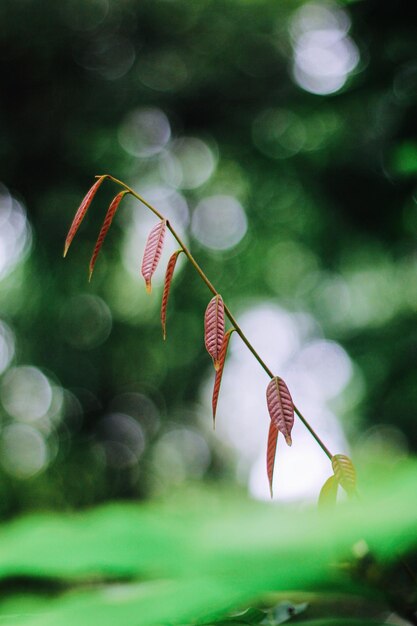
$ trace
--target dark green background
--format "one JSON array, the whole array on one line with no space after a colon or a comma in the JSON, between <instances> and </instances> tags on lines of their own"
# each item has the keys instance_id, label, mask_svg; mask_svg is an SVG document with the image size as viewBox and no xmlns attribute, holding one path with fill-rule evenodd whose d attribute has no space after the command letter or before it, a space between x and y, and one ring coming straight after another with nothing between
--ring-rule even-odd
<instances>
[{"instance_id":1,"label":"dark green background","mask_svg":"<svg viewBox=\"0 0 417 626\"><path fill-rule=\"evenodd\" d=\"M63 319L73 296L95 293L106 301L116 282L126 301L130 290L143 289L139 268L142 251L138 251L138 277L133 282L120 263L123 221L116 219L90 287L86 282L88 261L104 211L92 211L76 238L67 261L62 260L63 241L77 206L97 173L110 172L119 178L138 181L147 165L123 151L116 131L129 112L138 107L159 107L170 119L173 136L196 136L218 147L219 158L214 181L185 194L191 208L215 185L243 188L249 233L233 252L212 253L192 241L191 247L234 311L250 298L272 301L292 311L303 310L315 315L327 338L341 343L362 373L365 392L351 419L361 428L347 427L353 445L360 441L362 431L376 424L392 425L403 434L411 451L417 450L417 430L415 426L417 330L416 202L417 146L415 105L417 98L417 61L412 3L374 0L345 4L352 21L350 33L360 52L360 62L342 90L332 95L314 95L303 90L291 80L289 20L300 3L271 0L181 0L68 1L1 0L0 11L0 181L24 204L34 233L31 255L0 283L0 314L16 335L17 351L12 365L33 365L74 393L82 405L82 418L74 421L69 404L54 434L58 453L45 471L25 481L4 472L0 473L1 507L4 517L29 508L75 508L111 498L146 496L150 491L148 469L153 446L171 415L183 414L184 424L192 425L200 383L210 367L201 338L201 320L209 295L188 267L177 280L170 318L171 343L161 343L158 314L154 319L138 311L128 321L114 314L111 336L100 346L84 352L67 341ZM143 393L152 400L161 420L161 429L149 429L146 448L138 466L110 471L96 451L99 421L117 395L127 392ZM285 109L297 115L311 141L318 126L325 138L317 149L301 149L287 158L270 158L255 147L252 136L252 122L265 108ZM225 451L213 449L207 479L230 478L232 464ZM145 63L161 54L166 59L159 68L159 88L148 87L139 79ZM108 78L118 59L120 40L136 57L129 70L118 78ZM292 242L305 256L281 256L276 266L276 281L271 280L272 250L282 242ZM333 286L340 279L352 290L345 308ZM180 59L186 78L172 82L171 58ZM193 359L175 359L184 335ZM100 207L110 200L113 190L109 187L100 194ZM14 420L0 406L3 427ZM365 302L366 313L362 315L359 304Z\"/></svg>"}]
</instances>

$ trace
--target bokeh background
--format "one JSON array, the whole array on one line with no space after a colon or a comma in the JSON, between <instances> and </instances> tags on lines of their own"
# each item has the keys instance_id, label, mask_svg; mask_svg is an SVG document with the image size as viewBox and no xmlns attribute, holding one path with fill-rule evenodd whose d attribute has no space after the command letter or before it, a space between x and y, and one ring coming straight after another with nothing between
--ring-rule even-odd
<instances>
[{"instance_id":1,"label":"bokeh background","mask_svg":"<svg viewBox=\"0 0 417 626\"><path fill-rule=\"evenodd\" d=\"M214 373L203 342L203 314L211 294L183 258L178 265L169 304L167 342L162 341L159 311L164 265L176 243L168 236L151 297L146 294L140 270L144 241L156 218L130 197L123 202L99 258L92 283L88 283L88 261L108 204L118 189L112 183L104 183L66 258L62 258L63 243L73 215L96 174L109 173L127 182L172 220L270 368L286 379L294 400L333 452L348 452L357 460L379 454L387 468L416 450L417 258L416 137L417 64L412 3L257 0L0 0L0 508L3 519L29 509L75 509L111 499L141 499L169 492L187 482L235 485L261 500L269 495L264 460L269 418L264 397L268 378L236 335L232 339L220 396L216 432L212 430L210 400ZM275 489L277 500L313 500L329 472L329 462L304 428L296 423L292 450L279 445Z\"/></svg>"}]
</instances>

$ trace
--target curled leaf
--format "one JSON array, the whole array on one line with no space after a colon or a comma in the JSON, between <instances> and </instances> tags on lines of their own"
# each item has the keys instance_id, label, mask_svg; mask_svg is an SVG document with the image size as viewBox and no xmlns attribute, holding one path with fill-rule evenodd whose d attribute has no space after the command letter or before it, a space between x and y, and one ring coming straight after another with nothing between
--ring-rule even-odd
<instances>
[{"instance_id":1,"label":"curled leaf","mask_svg":"<svg viewBox=\"0 0 417 626\"><path fill-rule=\"evenodd\" d=\"M273 476L275 461L277 441L279 430L275 422L271 420L269 430L268 436L267 451L267 472L270 490L271 498L273 497Z\"/></svg>"},{"instance_id":2,"label":"curled leaf","mask_svg":"<svg viewBox=\"0 0 417 626\"><path fill-rule=\"evenodd\" d=\"M184 250L180 249L172 254L169 260L167 267L165 276L164 287L161 306L161 321L163 332L163 339L166 340L166 318L167 306L171 283L177 260L179 255Z\"/></svg>"},{"instance_id":3,"label":"curled leaf","mask_svg":"<svg viewBox=\"0 0 417 626\"><path fill-rule=\"evenodd\" d=\"M98 237L96 242L92 256L90 261L89 270L89 280L91 280L94 268L98 255L108 231L110 227L114 216L120 203L123 198L128 192L126 191L121 191L112 201L109 207L104 220Z\"/></svg>"},{"instance_id":4,"label":"curled leaf","mask_svg":"<svg viewBox=\"0 0 417 626\"><path fill-rule=\"evenodd\" d=\"M331 507L335 505L337 496L338 484L337 478L333 475L327 479L322 488L320 492L318 503L319 509L323 509Z\"/></svg>"},{"instance_id":5,"label":"curled leaf","mask_svg":"<svg viewBox=\"0 0 417 626\"><path fill-rule=\"evenodd\" d=\"M345 455L337 454L332 457L332 465L335 476L338 482L350 496L356 490L356 471L350 458Z\"/></svg>"},{"instance_id":6,"label":"curled leaf","mask_svg":"<svg viewBox=\"0 0 417 626\"><path fill-rule=\"evenodd\" d=\"M102 175L98 179L89 190L83 199L76 213L67 235L65 243L63 256L65 257L73 239L89 207L98 189L107 175Z\"/></svg>"},{"instance_id":7,"label":"curled leaf","mask_svg":"<svg viewBox=\"0 0 417 626\"><path fill-rule=\"evenodd\" d=\"M215 426L215 419L218 399L220 388L223 372L229 341L232 333L235 329L231 329L224 335L223 342L219 358L218 368L216 372L214 385L212 399L213 421L213 429Z\"/></svg>"},{"instance_id":8,"label":"curled leaf","mask_svg":"<svg viewBox=\"0 0 417 626\"><path fill-rule=\"evenodd\" d=\"M278 377L273 377L268 385L266 395L268 408L271 420L275 423L279 431L283 434L287 444L291 446L292 442L291 437L291 432L294 421L294 407L290 393L284 381Z\"/></svg>"},{"instance_id":9,"label":"curled leaf","mask_svg":"<svg viewBox=\"0 0 417 626\"><path fill-rule=\"evenodd\" d=\"M148 237L145 248L142 263L142 274L145 280L147 293L151 293L151 279L155 271L161 255L166 227L166 220L161 220L153 227Z\"/></svg>"},{"instance_id":10,"label":"curled leaf","mask_svg":"<svg viewBox=\"0 0 417 626\"><path fill-rule=\"evenodd\" d=\"M205 316L205 345L208 352L212 358L216 372L219 368L219 361L224 335L224 306L222 298L218 293L210 301L206 309Z\"/></svg>"}]
</instances>

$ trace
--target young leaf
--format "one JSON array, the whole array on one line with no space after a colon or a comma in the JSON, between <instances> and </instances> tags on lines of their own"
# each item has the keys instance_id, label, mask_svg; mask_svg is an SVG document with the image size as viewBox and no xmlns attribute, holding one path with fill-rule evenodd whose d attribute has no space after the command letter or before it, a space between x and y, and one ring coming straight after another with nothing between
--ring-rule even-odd
<instances>
[{"instance_id":1,"label":"young leaf","mask_svg":"<svg viewBox=\"0 0 417 626\"><path fill-rule=\"evenodd\" d=\"M153 228L149 234L145 248L142 263L142 274L145 280L147 293L151 293L151 279L155 271L161 255L165 233L166 227L166 220L160 220Z\"/></svg>"},{"instance_id":2,"label":"young leaf","mask_svg":"<svg viewBox=\"0 0 417 626\"><path fill-rule=\"evenodd\" d=\"M109 207L104 220L98 237L95 246L90 262L89 269L90 272L89 277L89 281L91 279L96 261L98 255L108 231L110 227L114 216L120 203L123 198L128 192L126 191L121 191L112 201Z\"/></svg>"},{"instance_id":3,"label":"young leaf","mask_svg":"<svg viewBox=\"0 0 417 626\"><path fill-rule=\"evenodd\" d=\"M338 484L337 478L333 475L327 479L322 488L320 492L318 503L319 509L323 509L331 507L335 505L337 496Z\"/></svg>"},{"instance_id":4,"label":"young leaf","mask_svg":"<svg viewBox=\"0 0 417 626\"><path fill-rule=\"evenodd\" d=\"M222 298L218 293L210 301L206 309L205 316L205 345L208 352L212 358L216 372L219 368L219 359L223 343L224 333L224 306Z\"/></svg>"},{"instance_id":5,"label":"young leaf","mask_svg":"<svg viewBox=\"0 0 417 626\"><path fill-rule=\"evenodd\" d=\"M167 306L171 283L176 264L178 257L183 250L179 249L173 253L169 260L167 267L165 276L164 287L161 306L161 321L163 332L163 339L166 340L166 318Z\"/></svg>"},{"instance_id":6,"label":"young leaf","mask_svg":"<svg viewBox=\"0 0 417 626\"><path fill-rule=\"evenodd\" d=\"M216 372L214 385L212 399L213 421L213 428L215 428L215 419L218 399L220 388L223 372L229 341L232 333L234 329L230 329L224 336L221 350L219 358L219 363L218 368Z\"/></svg>"},{"instance_id":7,"label":"young leaf","mask_svg":"<svg viewBox=\"0 0 417 626\"><path fill-rule=\"evenodd\" d=\"M277 441L279 430L275 422L271 420L269 430L268 436L267 451L267 472L270 490L271 498L273 497L273 476L275 461Z\"/></svg>"},{"instance_id":8,"label":"young leaf","mask_svg":"<svg viewBox=\"0 0 417 626\"><path fill-rule=\"evenodd\" d=\"M67 235L65 243L63 256L65 257L73 239L89 207L98 189L102 183L107 176L105 175L98 178L98 179L89 190L83 199L76 213Z\"/></svg>"},{"instance_id":9,"label":"young leaf","mask_svg":"<svg viewBox=\"0 0 417 626\"><path fill-rule=\"evenodd\" d=\"M345 455L337 454L332 457L332 465L335 476L338 482L345 490L350 495L352 495L356 487L356 471L350 458Z\"/></svg>"},{"instance_id":10,"label":"young leaf","mask_svg":"<svg viewBox=\"0 0 417 626\"><path fill-rule=\"evenodd\" d=\"M291 432L294 421L294 407L290 393L284 381L278 377L273 377L268 386L266 394L268 408L271 420L275 423L279 431L283 434L287 444L291 446L292 442L291 437Z\"/></svg>"}]
</instances>

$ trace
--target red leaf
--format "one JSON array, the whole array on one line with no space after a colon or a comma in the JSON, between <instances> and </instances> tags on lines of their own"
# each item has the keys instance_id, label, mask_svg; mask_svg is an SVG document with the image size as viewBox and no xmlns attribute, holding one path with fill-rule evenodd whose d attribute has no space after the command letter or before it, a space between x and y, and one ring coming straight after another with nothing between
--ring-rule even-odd
<instances>
[{"instance_id":1,"label":"red leaf","mask_svg":"<svg viewBox=\"0 0 417 626\"><path fill-rule=\"evenodd\" d=\"M95 246L90 262L89 269L90 270L89 279L90 281L92 276L97 257L101 248L108 231L111 225L113 218L122 199L128 192L126 191L121 191L112 201L109 207L104 220L98 237Z\"/></svg>"},{"instance_id":2,"label":"red leaf","mask_svg":"<svg viewBox=\"0 0 417 626\"><path fill-rule=\"evenodd\" d=\"M161 320L163 332L163 339L166 340L166 318L167 306L171 283L177 260L179 255L184 250L180 249L173 253L169 260L166 271L165 278L164 287L161 306Z\"/></svg>"},{"instance_id":3,"label":"red leaf","mask_svg":"<svg viewBox=\"0 0 417 626\"><path fill-rule=\"evenodd\" d=\"M273 497L273 476L277 443L277 441L279 430L275 422L271 420L269 430L268 436L267 451L267 471L269 483L271 498Z\"/></svg>"},{"instance_id":4,"label":"red leaf","mask_svg":"<svg viewBox=\"0 0 417 626\"><path fill-rule=\"evenodd\" d=\"M99 178L98 179L89 190L83 199L76 213L67 235L65 243L64 252L63 256L65 257L73 239L89 207L98 189L103 181L108 176L104 175Z\"/></svg>"},{"instance_id":5,"label":"red leaf","mask_svg":"<svg viewBox=\"0 0 417 626\"><path fill-rule=\"evenodd\" d=\"M266 394L268 408L271 420L275 423L278 429L284 436L287 443L290 447L292 443L291 436L291 432L294 421L294 407L290 393L284 381L278 377L273 377L268 386Z\"/></svg>"},{"instance_id":6,"label":"red leaf","mask_svg":"<svg viewBox=\"0 0 417 626\"><path fill-rule=\"evenodd\" d=\"M348 494L352 495L356 488L356 471L350 458L345 455L337 454L332 457L332 467L336 478L338 482L345 490Z\"/></svg>"},{"instance_id":7,"label":"red leaf","mask_svg":"<svg viewBox=\"0 0 417 626\"><path fill-rule=\"evenodd\" d=\"M232 333L235 329L231 329L224 335L223 342L219 358L219 363L218 368L216 372L214 385L212 399L213 421L213 429L215 426L215 419L218 399L220 388L223 372L229 341Z\"/></svg>"},{"instance_id":8,"label":"red leaf","mask_svg":"<svg viewBox=\"0 0 417 626\"><path fill-rule=\"evenodd\" d=\"M142 274L145 280L147 292L151 293L151 279L155 271L161 255L165 233L166 227L166 220L160 220L153 228L149 234L145 248L142 263Z\"/></svg>"},{"instance_id":9,"label":"red leaf","mask_svg":"<svg viewBox=\"0 0 417 626\"><path fill-rule=\"evenodd\" d=\"M205 316L205 345L207 350L213 359L214 365L216 372L219 368L219 359L224 337L224 306L222 298L218 293L210 301L206 309Z\"/></svg>"}]
</instances>

